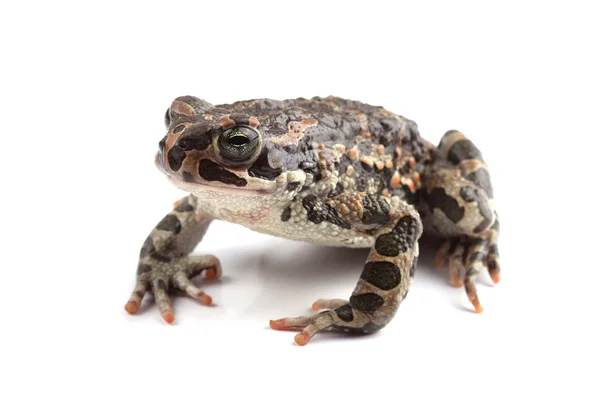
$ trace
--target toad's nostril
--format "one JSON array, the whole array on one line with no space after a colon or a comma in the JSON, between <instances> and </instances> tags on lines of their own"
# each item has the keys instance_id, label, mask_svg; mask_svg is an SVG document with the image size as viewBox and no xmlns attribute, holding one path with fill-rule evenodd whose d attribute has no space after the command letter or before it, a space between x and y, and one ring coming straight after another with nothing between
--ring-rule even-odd
<instances>
[{"instance_id":1,"label":"toad's nostril","mask_svg":"<svg viewBox=\"0 0 600 400\"><path fill-rule=\"evenodd\" d=\"M189 150L193 148L193 144L190 140L182 139L176 143L176 147L177 146L183 150Z\"/></svg>"}]
</instances>

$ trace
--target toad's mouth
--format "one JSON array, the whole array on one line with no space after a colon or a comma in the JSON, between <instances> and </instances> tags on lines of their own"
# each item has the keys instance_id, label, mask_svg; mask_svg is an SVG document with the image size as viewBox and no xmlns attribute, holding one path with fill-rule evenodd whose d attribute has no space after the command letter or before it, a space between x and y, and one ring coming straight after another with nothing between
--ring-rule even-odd
<instances>
[{"instance_id":1,"label":"toad's mouth","mask_svg":"<svg viewBox=\"0 0 600 400\"><path fill-rule=\"evenodd\" d=\"M215 192L248 196L253 196L266 195L274 193L276 189L276 184L270 185L273 187L257 188L243 188L229 185L214 183L206 183L197 181L183 180L178 177L167 174L169 181L180 189L194 194L201 192Z\"/></svg>"},{"instance_id":2,"label":"toad's mouth","mask_svg":"<svg viewBox=\"0 0 600 400\"><path fill-rule=\"evenodd\" d=\"M157 155L155 162L156 167L167 176L170 182L182 190L192 193L197 193L216 192L241 195L246 196L255 196L271 194L277 190L277 183L274 181L268 181L258 178L249 176L246 171L240 175L228 172L230 178L234 174L236 178L234 183L231 183L226 179L221 180L217 175L209 181L198 178L186 172L182 172L172 173L168 171L161 157Z\"/></svg>"}]
</instances>

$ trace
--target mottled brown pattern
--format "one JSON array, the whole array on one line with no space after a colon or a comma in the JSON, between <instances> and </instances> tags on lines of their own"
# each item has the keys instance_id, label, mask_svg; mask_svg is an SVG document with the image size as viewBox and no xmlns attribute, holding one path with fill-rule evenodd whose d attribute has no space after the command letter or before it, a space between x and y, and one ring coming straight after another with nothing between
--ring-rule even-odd
<instances>
[{"instance_id":1,"label":"mottled brown pattern","mask_svg":"<svg viewBox=\"0 0 600 400\"><path fill-rule=\"evenodd\" d=\"M165 322L174 322L168 291L176 287L207 305L211 300L188 279L205 270L207 279L221 274L218 260L211 256L189 256L190 252L201 239L212 219L223 219L267 234L324 245L371 248L362 273L349 299L320 299L312 305L314 310L327 309L321 313L304 317L279 319L271 322L273 329L301 329L295 340L302 346L317 332L332 330L353 333L370 333L382 328L390 322L407 294L415 272L421 234L436 235L445 239L436 258L438 265L448 261L453 285L463 285L477 313L482 311L474 281L482 268L487 267L495 283L500 279L498 244L499 224L492 197L492 189L487 166L478 148L459 131L447 131L437 148L420 137L416 123L383 108L336 97L283 100L258 99L214 106L191 95L176 98L167 113L168 132L160 142L156 163L177 186L192 193L159 223L142 246L136 286L126 307L128 312L135 313L145 292L152 290Z\"/></svg>"},{"instance_id":2,"label":"mottled brown pattern","mask_svg":"<svg viewBox=\"0 0 600 400\"><path fill-rule=\"evenodd\" d=\"M219 105L205 109L203 113L196 116L196 121L217 121L216 125L206 124L205 133L212 138L223 130L234 126L236 121L244 119L262 135L267 162L262 167L285 171L300 169L315 175L315 179L328 178L335 169L342 175L350 165L357 171L358 190L368 190L369 185L377 190L387 189L389 194L397 196L413 204L416 200L414 194L421 184L418 178L427 163L431 161L433 146L420 138L415 123L382 108L336 97L318 98L308 99L281 100L259 99ZM174 102L175 111L184 110L178 113L190 118L193 105L209 103L185 95ZM166 141L167 150L174 144L174 138ZM249 171L252 164L238 166ZM184 101L191 103L189 107L184 106ZM199 159L198 155L192 155L192 159ZM194 167L186 172L193 174ZM336 157L329 155L334 150ZM236 115L235 120L230 117Z\"/></svg>"}]
</instances>

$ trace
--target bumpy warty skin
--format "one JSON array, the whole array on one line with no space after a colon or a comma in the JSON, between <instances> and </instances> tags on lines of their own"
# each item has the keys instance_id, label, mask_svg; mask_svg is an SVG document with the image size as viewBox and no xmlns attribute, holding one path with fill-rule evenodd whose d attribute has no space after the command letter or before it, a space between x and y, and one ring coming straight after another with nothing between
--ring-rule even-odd
<instances>
[{"instance_id":1,"label":"bumpy warty skin","mask_svg":"<svg viewBox=\"0 0 600 400\"><path fill-rule=\"evenodd\" d=\"M481 312L474 282L479 271L486 265L496 282L499 278L499 260L497 246L499 224L493 201L493 194L488 168L476 146L459 131L448 131L437 147L421 138L416 123L383 108L335 97L286 100L257 99L216 106L192 96L176 98L166 114L167 135L160 141L155 163L175 185L191 193L153 229L142 249L136 287L126 308L135 313L145 292L152 291L163 316L168 322L173 320L169 292L175 287L206 303L210 298L189 281L191 276L204 272L212 278L221 274L220 264L214 256L188 256L204 235L211 220L220 219L244 225L257 231L285 238L332 246L367 247L372 249L350 300L318 300L314 309L326 308L330 310L309 317L287 318L271 322L275 329L302 329L295 341L304 345L316 332L333 329L348 332L370 332L380 329L390 321L407 293L413 277L418 255L418 240L424 232L444 239L437 256L439 264L449 261L452 281L457 286L463 283L476 311Z\"/></svg>"}]
</instances>

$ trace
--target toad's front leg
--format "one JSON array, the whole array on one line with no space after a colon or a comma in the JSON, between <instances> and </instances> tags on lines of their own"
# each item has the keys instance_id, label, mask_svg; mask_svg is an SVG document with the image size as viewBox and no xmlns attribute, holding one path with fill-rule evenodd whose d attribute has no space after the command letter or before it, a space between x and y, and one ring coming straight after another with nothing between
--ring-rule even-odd
<instances>
[{"instance_id":1,"label":"toad's front leg","mask_svg":"<svg viewBox=\"0 0 600 400\"><path fill-rule=\"evenodd\" d=\"M171 324L174 320L169 293L174 289L178 289L206 305L212 304L212 299L192 283L190 279L204 272L206 279L215 279L221 276L221 268L218 259L212 255L196 256L188 256L204 235L211 221L209 217L204 215L199 209L196 198L191 195L177 202L174 209L162 219L152 231L142 246L137 272L137 278L135 287L131 296L124 309L132 315L138 311L143 297L148 291L152 291L158 308L164 320Z\"/></svg>"},{"instance_id":2,"label":"toad's front leg","mask_svg":"<svg viewBox=\"0 0 600 400\"><path fill-rule=\"evenodd\" d=\"M418 214L410 206L398 205L390 210L388 198L365 195L362 204L368 204L380 216L385 216L383 223L376 231L376 239L358 282L349 300L319 300L312 305L315 311L325 308L329 310L311 316L295 318L287 318L271 321L270 327L278 330L303 330L294 337L297 344L305 345L313 335L324 330L332 330L350 333L370 333L382 328L391 321L401 303L406 296L413 277L419 251L417 241L423 231ZM363 229L370 221L363 221ZM374 215L365 211L364 215Z\"/></svg>"}]
</instances>

